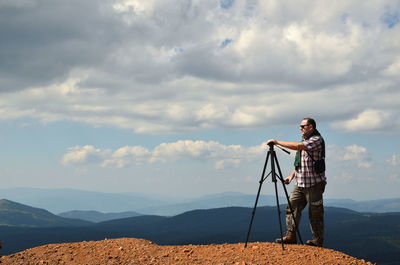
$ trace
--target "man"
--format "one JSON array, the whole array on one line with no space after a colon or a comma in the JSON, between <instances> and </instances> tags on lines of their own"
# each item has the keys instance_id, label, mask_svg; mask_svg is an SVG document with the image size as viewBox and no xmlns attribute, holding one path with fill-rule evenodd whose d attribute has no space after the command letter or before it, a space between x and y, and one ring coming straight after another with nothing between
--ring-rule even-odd
<instances>
[{"instance_id":1,"label":"man","mask_svg":"<svg viewBox=\"0 0 400 265\"><path fill-rule=\"evenodd\" d=\"M295 224L299 225L302 210L309 204L309 217L313 239L307 241L307 245L322 247L324 239L324 218L323 193L325 189L326 181L325 172L319 173L315 173L314 161L325 158L325 145L322 137L316 128L316 122L311 118L304 118L300 124L300 128L302 135L302 142L290 142L280 141L273 139L268 140L267 143L272 143L293 150L297 150L296 157L294 165L295 167L290 176L285 179L285 183L288 184L295 178L296 182L289 199L293 211L293 217L288 204L286 208L286 224L288 230L283 238L283 242L287 244L293 244L297 243L296 232L298 228ZM282 243L282 239L280 238L276 239L276 243Z\"/></svg>"}]
</instances>

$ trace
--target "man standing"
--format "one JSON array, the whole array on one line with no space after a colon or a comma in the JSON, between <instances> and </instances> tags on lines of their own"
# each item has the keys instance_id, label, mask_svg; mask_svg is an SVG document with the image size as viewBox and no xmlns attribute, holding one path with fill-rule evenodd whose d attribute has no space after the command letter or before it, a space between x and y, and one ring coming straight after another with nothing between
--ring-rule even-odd
<instances>
[{"instance_id":1,"label":"man standing","mask_svg":"<svg viewBox=\"0 0 400 265\"><path fill-rule=\"evenodd\" d=\"M307 245L322 247L324 239L324 218L323 193L325 189L326 181L325 172L317 173L314 167L314 161L320 160L325 158L325 144L322 137L316 128L316 122L311 118L304 118L300 124L300 128L302 135L302 142L290 142L280 141L273 139L268 140L267 144L271 143L297 151L294 166L295 168L290 175L284 180L287 185L295 178L296 184L290 195L289 199L293 212L293 216L288 204L286 208L286 224L288 230L283 238L283 242L287 244L293 244L297 243L296 232L298 228L295 224L299 225L302 211L308 203L309 205L309 217L313 239L307 241ZM280 238L276 239L276 243L282 243L282 239Z\"/></svg>"}]
</instances>

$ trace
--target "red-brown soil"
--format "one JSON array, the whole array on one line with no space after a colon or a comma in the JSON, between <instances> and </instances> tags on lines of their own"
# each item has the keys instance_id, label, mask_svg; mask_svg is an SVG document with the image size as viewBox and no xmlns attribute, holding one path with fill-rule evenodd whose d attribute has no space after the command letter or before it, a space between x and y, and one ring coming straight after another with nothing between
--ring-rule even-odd
<instances>
[{"instance_id":1,"label":"red-brown soil","mask_svg":"<svg viewBox=\"0 0 400 265\"><path fill-rule=\"evenodd\" d=\"M282 245L274 243L249 243L246 249L243 243L237 244L225 244L170 246L160 246L147 240L131 238L123 238L119 239L106 239L102 241L93 241L87 242L54 244L37 247L1 258L0 263L14 265L22 264L26 265L41 264L53 265L60 264L92 265L96 264L115 265L160 264L164 265L173 264L210 264L214 265L231 264L235 265L266 264L339 264L347 265L352 264L371 264L370 262L364 261L333 250L302 245L285 245L285 250L282 250Z\"/></svg>"}]
</instances>

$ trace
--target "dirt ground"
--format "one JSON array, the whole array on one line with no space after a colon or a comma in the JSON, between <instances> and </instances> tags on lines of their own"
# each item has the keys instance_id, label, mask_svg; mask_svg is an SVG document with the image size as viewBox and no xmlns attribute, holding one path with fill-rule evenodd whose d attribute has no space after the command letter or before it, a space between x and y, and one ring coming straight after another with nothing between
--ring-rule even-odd
<instances>
[{"instance_id":1,"label":"dirt ground","mask_svg":"<svg viewBox=\"0 0 400 265\"><path fill-rule=\"evenodd\" d=\"M55 244L40 246L0 258L0 264L16 265L21 264L28 265L32 264L49 265L63 264L92 265L96 264L115 265L160 264L164 265L173 264L210 264L214 265L231 264L235 265L266 264L341 264L345 265L354 264L371 264L370 262L364 261L333 250L302 245L285 245L284 251L281 244L264 242L250 243L244 249L244 243L236 244L225 244L169 246L160 246L147 240L131 238L121 238L119 239L107 239L100 241L91 241L87 242Z\"/></svg>"}]
</instances>

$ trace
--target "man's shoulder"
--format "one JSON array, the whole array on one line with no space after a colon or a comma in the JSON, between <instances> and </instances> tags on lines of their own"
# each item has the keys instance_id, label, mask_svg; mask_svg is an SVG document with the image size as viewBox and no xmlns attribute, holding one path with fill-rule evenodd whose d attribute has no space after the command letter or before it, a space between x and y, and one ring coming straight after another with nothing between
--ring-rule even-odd
<instances>
[{"instance_id":1,"label":"man's shoulder","mask_svg":"<svg viewBox=\"0 0 400 265\"><path fill-rule=\"evenodd\" d=\"M322 136L318 135L313 135L315 136L312 136L309 138L303 141L304 142L312 142L323 141L323 140Z\"/></svg>"},{"instance_id":2,"label":"man's shoulder","mask_svg":"<svg viewBox=\"0 0 400 265\"><path fill-rule=\"evenodd\" d=\"M308 148L306 149L311 150L317 148L321 148L319 147L323 146L323 138L320 136L317 135L313 136L308 139L303 141L303 144Z\"/></svg>"},{"instance_id":3,"label":"man's shoulder","mask_svg":"<svg viewBox=\"0 0 400 265\"><path fill-rule=\"evenodd\" d=\"M323 139L321 135L315 135L309 138L310 139L311 139L315 141L317 140L321 140L322 142Z\"/></svg>"}]
</instances>

